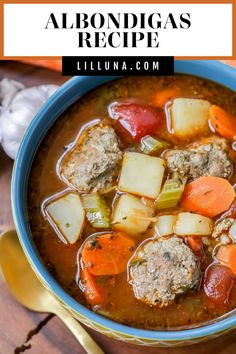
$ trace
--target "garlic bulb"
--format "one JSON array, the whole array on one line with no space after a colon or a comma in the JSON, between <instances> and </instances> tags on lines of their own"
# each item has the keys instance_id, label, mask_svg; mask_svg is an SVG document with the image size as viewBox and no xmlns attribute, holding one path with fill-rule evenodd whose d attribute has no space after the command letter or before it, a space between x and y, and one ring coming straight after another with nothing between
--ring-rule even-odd
<instances>
[{"instance_id":1,"label":"garlic bulb","mask_svg":"<svg viewBox=\"0 0 236 354\"><path fill-rule=\"evenodd\" d=\"M30 88L26 88L21 84L13 80L3 79L0 83L0 141L5 152L13 159L15 159L20 143L29 124L46 100L60 87L56 85L42 85Z\"/></svg>"},{"instance_id":2,"label":"garlic bulb","mask_svg":"<svg viewBox=\"0 0 236 354\"><path fill-rule=\"evenodd\" d=\"M18 92L25 88L26 87L22 84L16 81L5 78L0 83L0 106L4 107L8 106L16 94Z\"/></svg>"}]
</instances>

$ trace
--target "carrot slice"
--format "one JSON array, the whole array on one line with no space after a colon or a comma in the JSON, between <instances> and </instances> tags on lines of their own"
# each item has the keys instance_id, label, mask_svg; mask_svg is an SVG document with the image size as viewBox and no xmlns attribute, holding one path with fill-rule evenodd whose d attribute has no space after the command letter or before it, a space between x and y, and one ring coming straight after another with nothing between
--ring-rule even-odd
<instances>
[{"instance_id":1,"label":"carrot slice","mask_svg":"<svg viewBox=\"0 0 236 354\"><path fill-rule=\"evenodd\" d=\"M204 216L213 217L225 211L229 208L235 197L235 192L231 184L225 179L219 177L209 176L204 176L196 179L192 182L187 184L181 199L181 207L187 211L194 212L204 215Z\"/></svg>"},{"instance_id":2,"label":"carrot slice","mask_svg":"<svg viewBox=\"0 0 236 354\"><path fill-rule=\"evenodd\" d=\"M103 289L97 284L96 283L94 275L92 275L86 268L81 270L80 277L81 282L84 290L84 295L88 303L93 306L96 305L102 304L105 300Z\"/></svg>"},{"instance_id":3,"label":"carrot slice","mask_svg":"<svg viewBox=\"0 0 236 354\"><path fill-rule=\"evenodd\" d=\"M225 265L229 267L234 275L236 275L236 244L228 244L230 245L221 246L218 251L216 258Z\"/></svg>"},{"instance_id":4,"label":"carrot slice","mask_svg":"<svg viewBox=\"0 0 236 354\"><path fill-rule=\"evenodd\" d=\"M108 275L123 273L126 269L128 261L133 253L134 247L134 243L131 239L124 236L121 233L111 234L112 233L99 236L86 242L83 248L82 253L82 259L84 266L88 268L91 273L95 275Z\"/></svg>"},{"instance_id":5,"label":"carrot slice","mask_svg":"<svg viewBox=\"0 0 236 354\"><path fill-rule=\"evenodd\" d=\"M162 107L164 107L167 102L175 98L180 96L180 90L177 88L167 88L157 93L154 102L155 106Z\"/></svg>"},{"instance_id":6,"label":"carrot slice","mask_svg":"<svg viewBox=\"0 0 236 354\"><path fill-rule=\"evenodd\" d=\"M214 105L212 105L209 110L209 115L210 121L215 130L222 136L229 139L236 139L236 117L233 116L218 106Z\"/></svg>"}]
</instances>

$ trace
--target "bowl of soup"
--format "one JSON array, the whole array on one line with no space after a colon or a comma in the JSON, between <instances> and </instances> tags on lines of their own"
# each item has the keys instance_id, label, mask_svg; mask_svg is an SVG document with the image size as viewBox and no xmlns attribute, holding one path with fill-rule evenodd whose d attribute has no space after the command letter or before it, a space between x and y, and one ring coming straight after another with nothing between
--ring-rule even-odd
<instances>
[{"instance_id":1,"label":"bowl of soup","mask_svg":"<svg viewBox=\"0 0 236 354\"><path fill-rule=\"evenodd\" d=\"M236 326L236 206L235 194L236 172L236 70L218 62L210 61L175 61L175 76L157 77L75 77L63 85L46 103L32 122L23 140L15 163L12 184L12 204L17 233L30 263L42 283L75 318L92 328L110 337L141 345L154 346L176 346L193 344L227 332Z\"/></svg>"}]
</instances>

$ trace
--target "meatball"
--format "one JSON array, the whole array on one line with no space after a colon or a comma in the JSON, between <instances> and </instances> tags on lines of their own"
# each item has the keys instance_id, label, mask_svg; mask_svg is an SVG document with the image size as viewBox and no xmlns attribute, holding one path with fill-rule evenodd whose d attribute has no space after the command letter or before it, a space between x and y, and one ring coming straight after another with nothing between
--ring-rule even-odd
<instances>
[{"instance_id":1,"label":"meatball","mask_svg":"<svg viewBox=\"0 0 236 354\"><path fill-rule=\"evenodd\" d=\"M119 163L122 157L122 153L119 147L119 143L117 135L112 127L99 124L88 129L84 134L85 136L81 143L80 140L76 146L65 155L60 164L60 172L63 179L70 185L79 191L85 193L101 191L110 187L111 187L113 181L117 174Z\"/></svg>"},{"instance_id":2,"label":"meatball","mask_svg":"<svg viewBox=\"0 0 236 354\"><path fill-rule=\"evenodd\" d=\"M213 176L220 177L228 179L231 175L233 170L233 166L232 162L229 158L226 151L226 144L222 141L218 139L218 141L206 144L202 144L197 147L186 150L170 150L165 154L165 158L167 162L167 165L171 173L179 175L183 177L196 178L202 176Z\"/></svg>"},{"instance_id":3,"label":"meatball","mask_svg":"<svg viewBox=\"0 0 236 354\"><path fill-rule=\"evenodd\" d=\"M189 247L179 238L175 236L167 239L153 240L148 242L137 250L135 258L131 261L130 270L130 283L133 287L133 290L136 298L150 305L158 305L161 307L170 304L175 298L177 294L182 294L191 289L196 289L200 285L201 275L199 266L193 253Z\"/></svg>"},{"instance_id":4,"label":"meatball","mask_svg":"<svg viewBox=\"0 0 236 354\"><path fill-rule=\"evenodd\" d=\"M212 234L212 237L217 239L222 244L226 244L232 242L236 243L236 220L233 218L224 218L216 223Z\"/></svg>"},{"instance_id":5,"label":"meatball","mask_svg":"<svg viewBox=\"0 0 236 354\"><path fill-rule=\"evenodd\" d=\"M213 238L217 238L229 231L229 230L231 227L235 222L236 221L232 218L226 218L217 223L215 225L212 235Z\"/></svg>"}]
</instances>

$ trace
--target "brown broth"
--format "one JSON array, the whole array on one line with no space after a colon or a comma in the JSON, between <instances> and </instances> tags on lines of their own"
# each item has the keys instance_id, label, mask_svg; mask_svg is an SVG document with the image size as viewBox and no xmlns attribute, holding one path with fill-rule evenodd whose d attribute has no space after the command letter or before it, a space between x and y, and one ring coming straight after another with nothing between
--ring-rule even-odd
<instances>
[{"instance_id":1,"label":"brown broth","mask_svg":"<svg viewBox=\"0 0 236 354\"><path fill-rule=\"evenodd\" d=\"M156 93L165 88L174 86L179 88L182 97L208 99L212 104L217 104L236 116L236 94L221 86L211 82L191 76L183 75L177 75L173 77L130 77L117 80L102 86L92 91L69 108L57 121L49 131L40 146L35 157L31 171L29 182L28 199L28 212L33 238L40 255L48 269L66 291L73 297L82 304L89 307L84 298L83 294L75 280L77 272L77 254L82 242L93 233L99 231L86 225L81 239L73 245L63 243L50 225L43 217L41 211L41 204L46 198L67 188L65 184L60 180L56 172L56 162L65 151L65 147L75 139L83 125L94 119L100 118L112 124L119 134L116 125L108 116L107 107L113 101L133 98L148 105L154 105ZM197 292L192 292L177 298L174 304L163 308L157 306L151 307L142 303L135 299L131 285L127 281L127 275L123 273L114 277L100 277L100 281L104 286L104 290L107 294L109 301L100 308L104 315L108 315L116 321L136 327L154 329L175 327L196 324L213 319L220 316L236 307L236 288L233 290L229 305L220 306L216 305L207 299L202 289ZM173 147L179 143L168 131L165 124L157 136L170 142ZM211 254L209 253L205 267L212 262ZM136 240L137 244L147 237L147 235ZM128 142L123 139L124 147L129 146ZM206 136L213 135L210 130L206 132ZM235 153L230 151L235 163ZM232 183L236 182L235 174L232 178Z\"/></svg>"}]
</instances>

